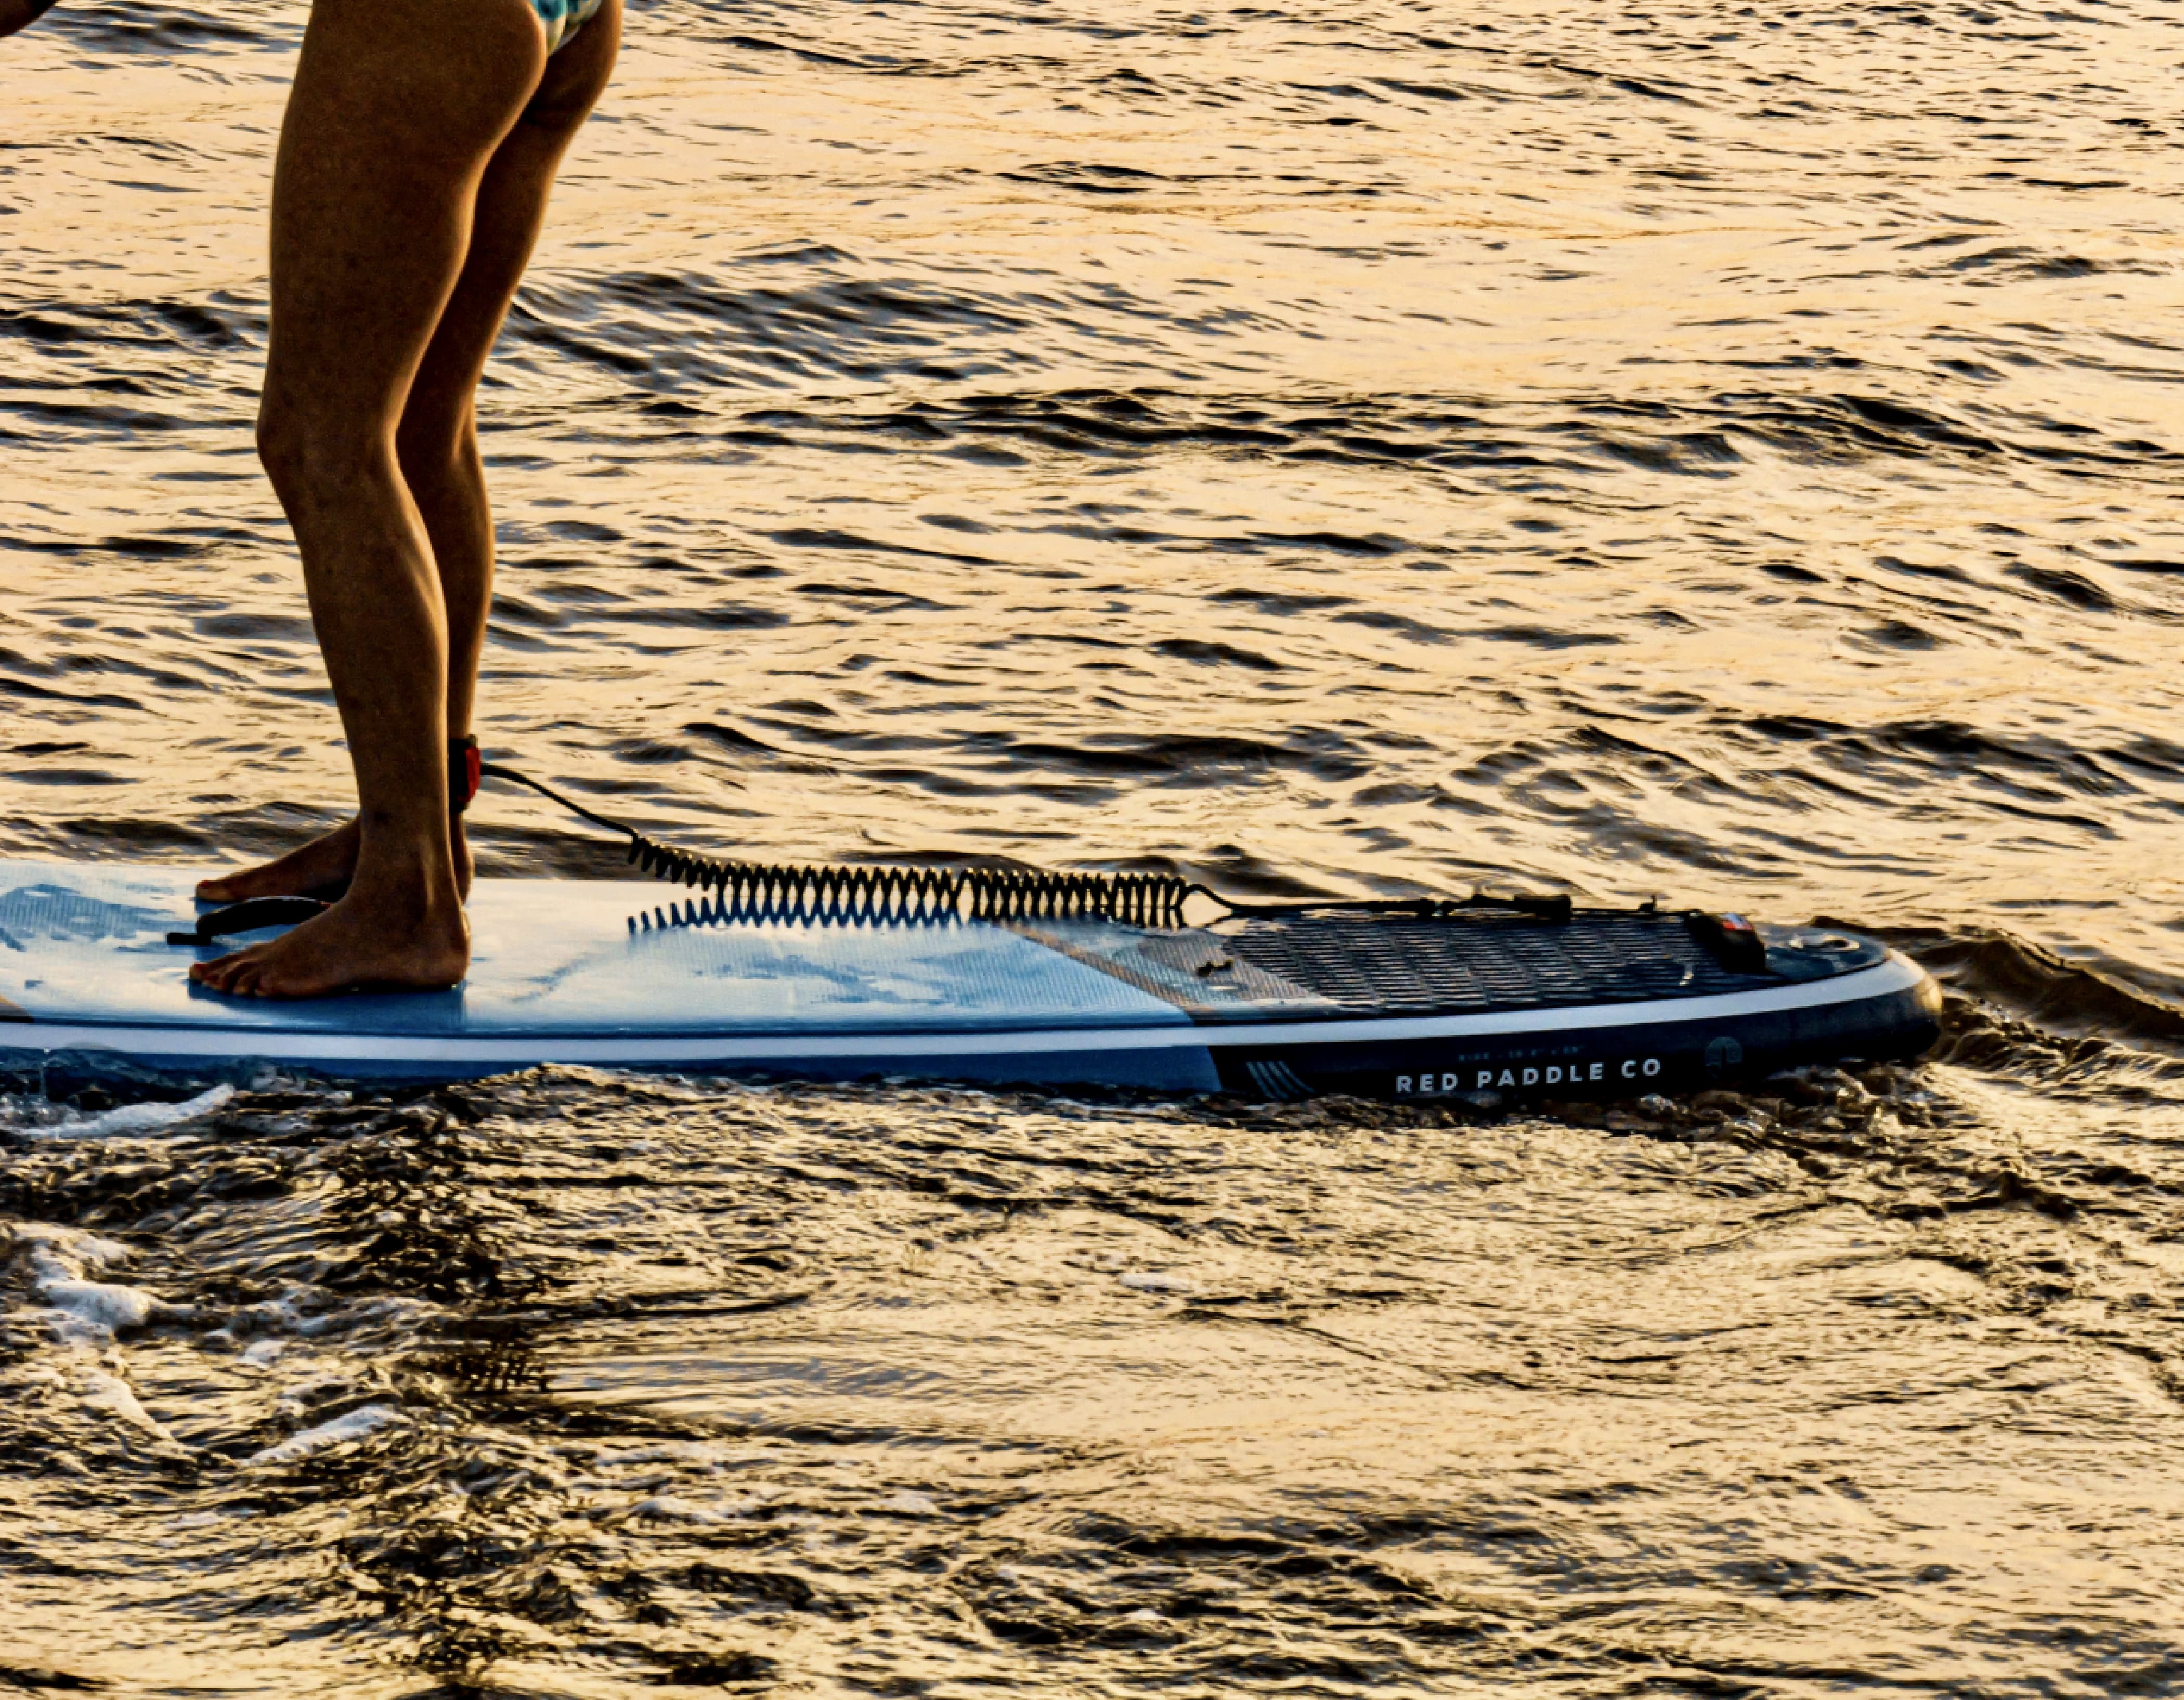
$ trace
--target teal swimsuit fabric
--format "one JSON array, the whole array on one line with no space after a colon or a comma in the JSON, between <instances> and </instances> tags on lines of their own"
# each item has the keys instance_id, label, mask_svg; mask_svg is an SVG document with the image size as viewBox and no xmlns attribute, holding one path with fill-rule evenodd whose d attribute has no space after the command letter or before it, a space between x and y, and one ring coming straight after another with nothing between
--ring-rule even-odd
<instances>
[{"instance_id":1,"label":"teal swimsuit fabric","mask_svg":"<svg viewBox=\"0 0 2184 1700\"><path fill-rule=\"evenodd\" d=\"M599 10L604 0L531 0L544 27L548 52L550 53L566 45Z\"/></svg>"}]
</instances>

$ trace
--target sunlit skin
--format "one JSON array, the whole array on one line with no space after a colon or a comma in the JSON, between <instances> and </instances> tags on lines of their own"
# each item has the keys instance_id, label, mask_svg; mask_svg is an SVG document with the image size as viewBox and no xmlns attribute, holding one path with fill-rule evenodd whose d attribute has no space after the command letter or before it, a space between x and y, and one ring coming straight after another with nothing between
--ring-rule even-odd
<instances>
[{"instance_id":1,"label":"sunlit skin","mask_svg":"<svg viewBox=\"0 0 2184 1700\"><path fill-rule=\"evenodd\" d=\"M315 0L306 31L277 153L271 200L271 338L257 429L260 457L295 533L315 625L349 745L360 801L354 820L275 863L201 884L200 897L224 902L350 882L332 909L273 941L192 968L192 979L222 993L302 998L366 986L441 988L460 981L468 965L469 851L448 808L446 740L467 732L493 585L493 526L476 440L474 395L492 345L534 246L560 160L610 78L620 36L621 0L610 0L562 51L549 55L540 20L526 0ZM47 9L35 0L0 0L0 35L22 29Z\"/></svg>"}]
</instances>

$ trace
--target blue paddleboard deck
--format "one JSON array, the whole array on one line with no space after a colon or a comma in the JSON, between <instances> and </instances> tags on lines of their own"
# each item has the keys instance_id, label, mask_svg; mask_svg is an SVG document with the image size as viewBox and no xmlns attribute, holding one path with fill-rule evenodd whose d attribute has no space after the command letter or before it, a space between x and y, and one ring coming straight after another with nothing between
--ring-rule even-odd
<instances>
[{"instance_id":1,"label":"blue paddleboard deck","mask_svg":"<svg viewBox=\"0 0 2184 1700\"><path fill-rule=\"evenodd\" d=\"M1396 1099L1472 1095L1617 1096L1738 1076L1800 1061L1913 1055L1933 1040L1939 993L1918 967L1869 939L1809 929L1766 929L1766 972L1726 969L1675 916L1589 915L1571 921L1312 915L1167 931L1093 921L1013 925L849 924L734 919L696 903L666 903L657 883L482 879L471 894L472 970L451 991L279 1002L221 997L188 981L190 963L273 933L192 949L166 941L193 921L198 869L0 860L0 1066L114 1065L182 1080L233 1079L268 1064L336 1077L456 1079L548 1064L844 1078L904 1076L1295 1096L1334 1089Z\"/></svg>"}]
</instances>

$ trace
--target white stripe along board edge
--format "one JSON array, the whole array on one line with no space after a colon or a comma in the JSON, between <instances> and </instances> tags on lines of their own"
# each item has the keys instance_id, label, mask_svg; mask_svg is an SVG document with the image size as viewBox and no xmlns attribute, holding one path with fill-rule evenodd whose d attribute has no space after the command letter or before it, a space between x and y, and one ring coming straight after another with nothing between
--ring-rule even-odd
<instances>
[{"instance_id":1,"label":"white stripe along board edge","mask_svg":"<svg viewBox=\"0 0 2184 1700\"><path fill-rule=\"evenodd\" d=\"M1709 997L1444 1016L1363 1018L1204 1025L1050 1028L1028 1031L875 1031L626 1036L577 1034L475 1037L138 1024L12 1022L0 1027L0 1051L111 1050L133 1055L297 1060L597 1064L736 1062L748 1060L865 1057L939 1057L1272 1047L1457 1039L1520 1032L1562 1032L1711 1020L1829 1007L1909 990L1924 978L1917 964L1892 950L1884 962L1841 977Z\"/></svg>"}]
</instances>

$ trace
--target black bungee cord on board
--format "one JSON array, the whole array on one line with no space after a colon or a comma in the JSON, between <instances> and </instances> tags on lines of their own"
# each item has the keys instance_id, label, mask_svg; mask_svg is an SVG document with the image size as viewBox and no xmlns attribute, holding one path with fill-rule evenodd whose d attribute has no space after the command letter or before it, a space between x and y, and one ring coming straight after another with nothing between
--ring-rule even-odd
<instances>
[{"instance_id":1,"label":"black bungee cord on board","mask_svg":"<svg viewBox=\"0 0 2184 1700\"><path fill-rule=\"evenodd\" d=\"M525 786L593 825L627 838L628 862L649 875L707 895L686 919L696 922L772 921L852 925L1106 921L1163 930L1184 928L1185 905L1194 897L1206 899L1228 916L1272 918L1341 911L1433 918L1490 911L1550 922L1568 921L1575 911L1568 895L1474 893L1467 898L1328 898L1259 903L1226 897L1204 885L1166 874L1058 872L1034 869L952 868L911 864L823 865L752 863L710 857L663 843L628 824L604 816L522 771L482 759L474 737L449 743L450 813L464 814L483 780L498 780ZM201 915L192 931L170 932L170 944L204 946L228 935L310 919L341 894L332 887L309 895L251 899Z\"/></svg>"}]
</instances>

